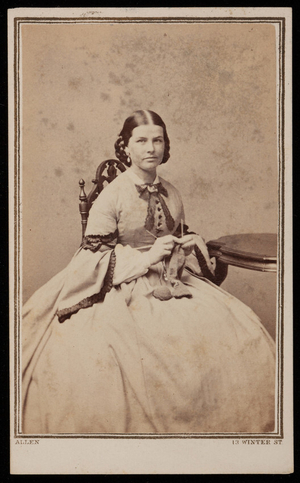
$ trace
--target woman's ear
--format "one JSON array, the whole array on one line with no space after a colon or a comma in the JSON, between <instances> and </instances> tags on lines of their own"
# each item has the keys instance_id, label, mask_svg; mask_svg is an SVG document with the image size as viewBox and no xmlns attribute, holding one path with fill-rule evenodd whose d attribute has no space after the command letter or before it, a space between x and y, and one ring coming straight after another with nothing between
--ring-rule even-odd
<instances>
[{"instance_id":1,"label":"woman's ear","mask_svg":"<svg viewBox=\"0 0 300 483\"><path fill-rule=\"evenodd\" d=\"M125 152L127 156L130 156L130 153L128 148L127 145L124 149Z\"/></svg>"}]
</instances>

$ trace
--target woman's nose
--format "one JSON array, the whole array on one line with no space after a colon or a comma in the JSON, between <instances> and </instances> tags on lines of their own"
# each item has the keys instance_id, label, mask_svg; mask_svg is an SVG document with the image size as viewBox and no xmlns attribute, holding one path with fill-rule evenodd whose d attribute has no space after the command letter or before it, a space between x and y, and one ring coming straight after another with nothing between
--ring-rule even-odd
<instances>
[{"instance_id":1,"label":"woman's nose","mask_svg":"<svg viewBox=\"0 0 300 483\"><path fill-rule=\"evenodd\" d=\"M151 141L150 140L147 144L147 151L149 152L153 152L154 150L154 143Z\"/></svg>"}]
</instances>

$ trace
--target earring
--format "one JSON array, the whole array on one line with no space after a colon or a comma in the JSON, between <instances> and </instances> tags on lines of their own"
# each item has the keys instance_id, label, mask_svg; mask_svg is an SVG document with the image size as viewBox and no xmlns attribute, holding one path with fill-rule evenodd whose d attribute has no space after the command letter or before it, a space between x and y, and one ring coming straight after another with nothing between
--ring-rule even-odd
<instances>
[{"instance_id":1,"label":"earring","mask_svg":"<svg viewBox=\"0 0 300 483\"><path fill-rule=\"evenodd\" d=\"M127 157L127 163L129 167L131 164L131 159L129 154Z\"/></svg>"}]
</instances>

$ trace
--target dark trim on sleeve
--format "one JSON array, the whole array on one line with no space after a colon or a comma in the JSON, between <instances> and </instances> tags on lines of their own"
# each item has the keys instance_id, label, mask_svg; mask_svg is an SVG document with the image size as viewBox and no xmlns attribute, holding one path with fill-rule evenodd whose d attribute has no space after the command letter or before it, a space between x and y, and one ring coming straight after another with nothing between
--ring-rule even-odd
<instances>
[{"instance_id":1,"label":"dark trim on sleeve","mask_svg":"<svg viewBox=\"0 0 300 483\"><path fill-rule=\"evenodd\" d=\"M60 323L62 323L76 313L81 309L88 308L95 304L99 302L103 302L105 296L111 289L113 285L113 278L114 270L116 262L116 255L113 249L110 258L108 268L106 274L104 278L103 285L99 293L94 294L82 300L76 304L71 307L60 310L57 313L58 319Z\"/></svg>"},{"instance_id":2,"label":"dark trim on sleeve","mask_svg":"<svg viewBox=\"0 0 300 483\"><path fill-rule=\"evenodd\" d=\"M114 233L111 233L107 235L90 235L84 236L81 247L86 250L88 249L92 251L92 252L96 252L99 251L103 244L109 248L114 248L115 244L111 245L110 244L113 240L117 239L118 235L118 229L116 229Z\"/></svg>"}]
</instances>

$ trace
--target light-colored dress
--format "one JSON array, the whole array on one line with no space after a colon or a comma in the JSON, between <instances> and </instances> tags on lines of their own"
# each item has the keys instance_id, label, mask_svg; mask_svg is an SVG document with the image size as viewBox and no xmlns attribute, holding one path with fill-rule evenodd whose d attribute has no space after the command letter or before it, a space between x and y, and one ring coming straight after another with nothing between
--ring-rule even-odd
<instances>
[{"instance_id":1,"label":"light-colored dress","mask_svg":"<svg viewBox=\"0 0 300 483\"><path fill-rule=\"evenodd\" d=\"M27 434L64 433L153 433L262 432L274 430L275 406L275 357L274 342L251 309L206 279L196 278L184 269L182 280L192 294L192 298L183 297L160 300L153 296L154 288L165 283L162 262L150 267L148 251L137 248L154 243L154 237L174 233L184 215L180 195L172 185L161 178L157 179L163 187L162 194L152 197L141 190L142 181L129 169L103 190L90 211L85 241L66 268L35 293L24 306L23 329L23 432ZM197 259L193 253L187 257L186 263L201 275ZM197 242L209 265L210 261L203 240L196 236Z\"/></svg>"}]
</instances>

